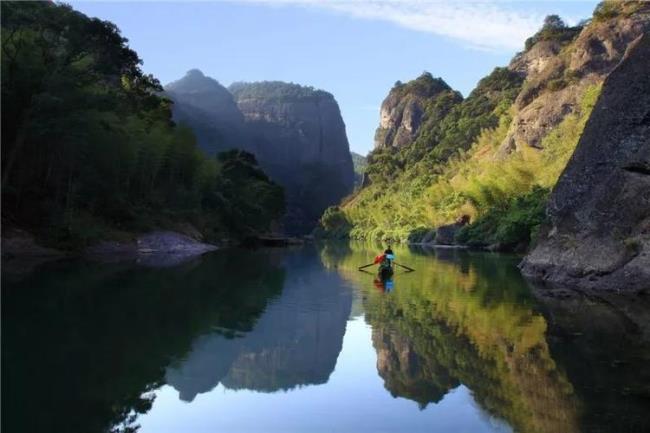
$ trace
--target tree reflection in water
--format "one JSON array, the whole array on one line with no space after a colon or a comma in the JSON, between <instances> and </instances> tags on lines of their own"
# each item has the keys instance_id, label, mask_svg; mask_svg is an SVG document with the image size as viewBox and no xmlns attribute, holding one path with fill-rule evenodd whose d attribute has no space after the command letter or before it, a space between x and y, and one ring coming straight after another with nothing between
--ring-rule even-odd
<instances>
[{"instance_id":1,"label":"tree reflection in water","mask_svg":"<svg viewBox=\"0 0 650 433\"><path fill-rule=\"evenodd\" d=\"M268 253L231 250L208 255L177 267L160 269L147 268L130 263L106 264L78 263L58 263L42 267L37 272L16 281L3 272L2 293L2 432L71 432L133 431L137 429L136 416L150 410L153 400L152 390L164 384L165 367L188 352L194 339L215 328L225 330L228 336L249 332L269 301L280 294L286 274L275 256Z\"/></svg>"},{"instance_id":2,"label":"tree reflection in water","mask_svg":"<svg viewBox=\"0 0 650 433\"><path fill-rule=\"evenodd\" d=\"M573 351L568 348L576 343L554 337L568 324L555 320L549 333L547 318L558 314L558 306L547 305L542 309L516 268L517 257L448 250L431 251L396 249L400 260L416 268L419 272L395 276L397 289L388 296L372 288L372 278L356 271L357 265L370 263L374 247L352 243L347 250L326 245L321 249L322 262L356 283L363 291L365 316L373 331L373 344L377 352L377 368L386 388L393 396L411 399L424 408L430 403L437 403L452 389L462 384L471 389L475 400L487 413L505 420L518 432L535 433L569 433L603 431L647 431L649 426L643 408L647 410L648 376L636 369L613 371L609 369L602 380L603 368L584 369L585 365L609 365L612 358L634 359L639 368L648 358L648 345L640 343L639 335L618 344L616 354L598 344L595 338L581 340ZM615 398L603 399L603 394L613 390L616 396L632 385L637 397L623 402ZM596 317L593 308L585 309L586 304L581 302L584 317ZM582 329L593 329L593 323L583 320ZM600 395L594 393L594 384L601 385Z\"/></svg>"},{"instance_id":3,"label":"tree reflection in water","mask_svg":"<svg viewBox=\"0 0 650 433\"><path fill-rule=\"evenodd\" d=\"M348 318L363 316L372 329L372 344L377 353L376 368L390 394L415 401L423 411L441 401L451 390L463 385L471 390L474 401L485 413L506 421L515 431L528 433L631 432L650 431L647 411L650 394L649 306L640 297L626 305L620 296L603 301L596 298L567 298L565 292L531 291L516 269L517 257L446 250L427 252L395 248L398 260L418 270L412 273L395 273L393 290L388 293L373 286L374 275L357 272L358 265L371 262L380 246L337 243L293 250L221 251L175 267L153 269L132 263L96 264L81 262L44 265L37 272L19 279L2 274L2 431L76 432L131 431L137 429L137 416L150 410L155 390L168 382L186 402L220 384L226 388L273 392L329 382L340 352ZM347 394L335 396L345 403Z\"/></svg>"}]
</instances>

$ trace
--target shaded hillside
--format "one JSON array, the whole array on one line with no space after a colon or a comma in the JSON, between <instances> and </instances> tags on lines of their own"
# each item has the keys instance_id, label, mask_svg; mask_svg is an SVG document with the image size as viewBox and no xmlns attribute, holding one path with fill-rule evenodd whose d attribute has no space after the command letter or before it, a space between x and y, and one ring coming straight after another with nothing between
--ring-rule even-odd
<instances>
[{"instance_id":1,"label":"shaded hillside","mask_svg":"<svg viewBox=\"0 0 650 433\"><path fill-rule=\"evenodd\" d=\"M352 158L354 170L354 182L355 188L359 188L361 186L367 167L367 158L361 155L354 152L350 152Z\"/></svg>"},{"instance_id":2,"label":"shaded hillside","mask_svg":"<svg viewBox=\"0 0 650 433\"><path fill-rule=\"evenodd\" d=\"M261 82L257 83L235 83L229 88L246 120L246 124L253 134L253 149L266 171L285 188L288 205L288 214L285 220L285 230L298 233L308 231L312 229L325 208L336 203L353 190L354 174L345 128L337 102L330 93L299 85L279 82Z\"/></svg>"},{"instance_id":3,"label":"shaded hillside","mask_svg":"<svg viewBox=\"0 0 650 433\"><path fill-rule=\"evenodd\" d=\"M650 34L645 34L630 46L624 59L605 81L603 90L574 153L551 195L548 206L549 224L541 231L538 244L525 260L522 269L526 274L552 282L576 284L586 288L639 291L650 289Z\"/></svg>"},{"instance_id":4,"label":"shaded hillside","mask_svg":"<svg viewBox=\"0 0 650 433\"><path fill-rule=\"evenodd\" d=\"M213 155L217 152L233 149L251 150L251 134L246 129L244 123L244 117L238 108L230 92L216 80L205 76L199 69L194 69L187 72L184 78L165 85L165 94L174 101L173 110L173 117L174 121L191 127L197 139L197 144L209 155Z\"/></svg>"},{"instance_id":5,"label":"shaded hillside","mask_svg":"<svg viewBox=\"0 0 650 433\"><path fill-rule=\"evenodd\" d=\"M192 131L173 124L169 100L159 96L162 89L158 81L140 70L141 61L114 24L85 16L68 6L45 2L2 2L2 229L16 227L32 231L44 242L62 248L80 248L106 238L129 237L131 233L190 222L210 237L236 236L253 231L266 231L272 220L282 213L283 202L282 191L263 174L250 154L234 153L208 158L197 148ZM249 186L249 195L234 194L228 183ZM256 209L241 222L242 210ZM259 203L272 204L265 208L258 208Z\"/></svg>"},{"instance_id":6,"label":"shaded hillside","mask_svg":"<svg viewBox=\"0 0 650 433\"><path fill-rule=\"evenodd\" d=\"M324 91L294 84L280 82L236 83L226 89L215 80L205 76L199 70L191 70L185 77L166 86L167 93L174 101L174 119L190 127L197 135L199 145L207 153L233 148L249 150L254 153L264 170L285 189L288 206L283 222L284 230L290 233L304 233L311 230L326 207L336 203L353 190L354 174L344 124L337 104L332 95Z\"/></svg>"},{"instance_id":7,"label":"shaded hillside","mask_svg":"<svg viewBox=\"0 0 650 433\"><path fill-rule=\"evenodd\" d=\"M327 236L436 242L437 238L446 243L456 242L499 249L524 249L535 237L539 226L545 219L544 209L549 193L574 150L599 94L602 82L622 58L629 44L650 28L650 4L642 2L607 2L598 6L592 19L581 27L568 27L558 16L548 16L541 30L528 40L524 51L516 55L506 68L497 68L480 82L466 99L441 96L454 94L428 73L407 84L397 83L383 103L375 150L369 155L368 180L364 188L337 208L330 209L321 220L321 230Z\"/></svg>"}]
</instances>

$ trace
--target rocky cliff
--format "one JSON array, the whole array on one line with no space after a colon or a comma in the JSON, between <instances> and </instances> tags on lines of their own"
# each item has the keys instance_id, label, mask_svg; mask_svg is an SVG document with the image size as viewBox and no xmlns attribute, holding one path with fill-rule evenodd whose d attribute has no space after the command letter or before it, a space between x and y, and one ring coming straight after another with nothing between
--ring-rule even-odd
<instances>
[{"instance_id":1,"label":"rocky cliff","mask_svg":"<svg viewBox=\"0 0 650 433\"><path fill-rule=\"evenodd\" d=\"M166 86L165 90L174 103L174 119L191 127L196 134L201 148L211 154L232 148L244 149L254 153L265 172L284 187L287 201L287 214L283 222L285 232L293 234L305 233L312 229L325 208L338 202L353 189L354 171L344 124L337 102L330 93L299 85L280 82L236 83L227 89L213 79L205 76L198 70L192 70L183 78Z\"/></svg>"},{"instance_id":2,"label":"rocky cliff","mask_svg":"<svg viewBox=\"0 0 650 433\"><path fill-rule=\"evenodd\" d=\"M613 16L600 16L597 11L590 23L584 27L566 27L548 24L528 41L529 47L513 59L508 68L525 78L525 83L514 104L516 112L507 135L499 149L502 155L525 146L541 148L543 138L563 121L566 116L579 110L580 99L589 87L601 83L622 58L628 45L640 35L650 29L650 4L629 2L619 4Z\"/></svg>"},{"instance_id":3,"label":"rocky cliff","mask_svg":"<svg viewBox=\"0 0 650 433\"><path fill-rule=\"evenodd\" d=\"M382 103L380 113L380 124L376 131L375 138L375 148L394 147L401 147L411 144L416 138L424 121L440 121L447 110L435 110L436 106L445 101L447 107L462 100L462 96L457 92L453 91L441 78L435 78L429 73L424 72L420 77L405 84L400 82L396 83Z\"/></svg>"},{"instance_id":4,"label":"rocky cliff","mask_svg":"<svg viewBox=\"0 0 650 433\"><path fill-rule=\"evenodd\" d=\"M244 116L239 110L230 92L216 80L205 76L199 69L194 69L187 72L184 77L165 86L165 91L168 97L174 101L173 110L173 118L176 122L189 126L195 133L198 144L206 153L213 155L219 152L231 149L238 149L251 150L251 136L244 123Z\"/></svg>"},{"instance_id":5,"label":"rocky cliff","mask_svg":"<svg viewBox=\"0 0 650 433\"><path fill-rule=\"evenodd\" d=\"M549 226L541 233L539 243L522 264L524 274L551 282L569 284L589 289L627 290L631 291L650 290L650 34L644 34L631 44L623 60L605 80L602 93L573 155L551 195L547 209L550 220Z\"/></svg>"},{"instance_id":6,"label":"rocky cliff","mask_svg":"<svg viewBox=\"0 0 650 433\"><path fill-rule=\"evenodd\" d=\"M246 125L253 133L253 150L265 170L285 188L289 210L284 229L291 232L304 232L312 229L325 208L336 203L353 190L354 171L344 124L337 102L330 93L299 85L280 82L260 82L256 83L234 83L229 89L245 118Z\"/></svg>"}]
</instances>

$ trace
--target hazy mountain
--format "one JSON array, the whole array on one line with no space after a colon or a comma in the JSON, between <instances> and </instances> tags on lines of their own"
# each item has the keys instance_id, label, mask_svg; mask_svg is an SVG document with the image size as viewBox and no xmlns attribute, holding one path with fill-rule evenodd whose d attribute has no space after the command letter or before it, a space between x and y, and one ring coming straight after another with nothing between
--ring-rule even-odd
<instances>
[{"instance_id":1,"label":"hazy mountain","mask_svg":"<svg viewBox=\"0 0 650 433\"><path fill-rule=\"evenodd\" d=\"M180 123L185 123L195 131L201 148L209 153L234 147L252 151L267 174L285 188L287 203L287 214L284 219L284 230L290 233L304 233L311 230L324 210L352 191L354 175L345 128L337 102L330 93L295 84L279 82L235 83L227 89L211 78L204 76L199 70L192 70L183 78L166 86L167 94L175 101L174 118Z\"/></svg>"}]
</instances>

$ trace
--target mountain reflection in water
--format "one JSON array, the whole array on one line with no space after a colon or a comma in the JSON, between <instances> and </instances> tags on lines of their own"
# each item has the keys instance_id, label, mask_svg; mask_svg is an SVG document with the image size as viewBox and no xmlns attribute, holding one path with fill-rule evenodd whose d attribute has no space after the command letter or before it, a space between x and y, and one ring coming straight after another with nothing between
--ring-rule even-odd
<instances>
[{"instance_id":1,"label":"mountain reflection in water","mask_svg":"<svg viewBox=\"0 0 650 433\"><path fill-rule=\"evenodd\" d=\"M374 275L358 272L357 266L371 262L380 247L351 243L330 243L293 249L219 251L180 265L156 269L132 263L97 264L80 262L43 265L30 275L2 274L2 428L3 432L200 431L395 431L564 433L649 431L650 373L650 332L644 300L606 302L531 289L516 269L518 257L450 250L429 251L396 247L398 260L418 270L412 273L395 273L392 291L375 286Z\"/></svg>"},{"instance_id":2,"label":"mountain reflection in water","mask_svg":"<svg viewBox=\"0 0 650 433\"><path fill-rule=\"evenodd\" d=\"M284 266L293 271L287 274L281 295L270 303L252 331L233 338L228 338L220 333L213 333L199 337L183 361L167 369L166 381L179 391L180 399L191 402L198 393L208 392L220 382L228 389L248 389L265 392L291 389L297 386L326 383L335 366L342 344L346 323L349 317L352 303L352 292L335 273L323 273L322 267L315 257L292 255L284 262Z\"/></svg>"}]
</instances>

